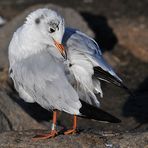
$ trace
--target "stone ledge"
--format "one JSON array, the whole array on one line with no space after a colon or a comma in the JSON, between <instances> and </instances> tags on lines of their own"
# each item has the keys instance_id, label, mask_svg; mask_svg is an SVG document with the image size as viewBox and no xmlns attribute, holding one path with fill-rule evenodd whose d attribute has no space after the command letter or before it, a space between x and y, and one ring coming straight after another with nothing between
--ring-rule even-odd
<instances>
[{"instance_id":1,"label":"stone ledge","mask_svg":"<svg viewBox=\"0 0 148 148\"><path fill-rule=\"evenodd\" d=\"M98 148L96 147L103 148L107 147L112 148L110 147L117 148L121 148L119 147L126 148L137 148L141 147L146 148L148 147L148 132L138 133L123 133L125 134L117 133L95 134L91 132L81 132L80 134L72 135L60 135L54 138L45 140L36 141L32 141L31 137L32 138L35 135L41 133L45 133L45 131L41 130L29 130L31 131L9 132L5 132L0 134L0 146L1 148L5 147L14 148L20 147L23 148L27 147L31 148L38 147L53 147L51 148L58 147L69 147L73 148L80 147L85 147L85 148L89 147L93 147Z\"/></svg>"}]
</instances>

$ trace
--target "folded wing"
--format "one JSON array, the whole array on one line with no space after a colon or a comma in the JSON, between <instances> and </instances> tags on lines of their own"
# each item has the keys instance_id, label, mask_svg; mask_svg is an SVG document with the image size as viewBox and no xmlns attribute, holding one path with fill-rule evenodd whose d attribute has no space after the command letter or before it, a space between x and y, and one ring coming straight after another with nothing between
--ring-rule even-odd
<instances>
[{"instance_id":1,"label":"folded wing","mask_svg":"<svg viewBox=\"0 0 148 148\"><path fill-rule=\"evenodd\" d=\"M81 104L79 100L79 98L76 92L70 84L67 79L64 72L64 69L59 61L57 61L46 51L42 51L44 52L39 53L21 61L10 68L12 68L12 72L11 76L14 81L15 86L19 93L21 94L22 89L29 96L36 102L46 109L56 109L67 112L71 114L79 114L79 110L81 106ZM27 100L27 97L22 99Z\"/></svg>"}]
</instances>

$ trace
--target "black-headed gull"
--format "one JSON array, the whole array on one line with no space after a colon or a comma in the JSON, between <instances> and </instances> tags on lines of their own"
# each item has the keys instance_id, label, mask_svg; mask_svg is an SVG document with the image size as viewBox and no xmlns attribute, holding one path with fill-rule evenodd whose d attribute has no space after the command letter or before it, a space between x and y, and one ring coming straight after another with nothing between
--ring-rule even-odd
<instances>
[{"instance_id":1,"label":"black-headed gull","mask_svg":"<svg viewBox=\"0 0 148 148\"><path fill-rule=\"evenodd\" d=\"M43 135L36 137L36 139L44 139L56 136L57 135L56 126L56 110L63 111L68 113L74 115L74 124L72 129L65 132L65 134L68 134L76 132L76 125L77 115L84 115L79 111L82 105L80 101L81 100L93 106L97 107L101 106L95 94L100 94L100 97L103 97L103 93L100 86L100 80L107 81L119 86L124 87L122 81L104 59L97 43L93 39L89 37L85 34L75 29L69 28L65 28L64 23L64 19L54 11L49 9L43 8L45 9L39 9L35 11L28 15L26 21L14 34L9 46L9 58L10 66L9 70L10 76L13 80L15 88L18 92L21 98L28 102L36 102L41 105L45 109L53 111L53 122L51 131L49 134Z\"/></svg>"}]
</instances>

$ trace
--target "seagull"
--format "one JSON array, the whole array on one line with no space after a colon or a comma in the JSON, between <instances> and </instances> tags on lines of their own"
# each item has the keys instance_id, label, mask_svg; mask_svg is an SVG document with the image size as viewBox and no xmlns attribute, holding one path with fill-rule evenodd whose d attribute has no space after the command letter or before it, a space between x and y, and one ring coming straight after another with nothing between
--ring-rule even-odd
<instances>
[{"instance_id":1,"label":"seagull","mask_svg":"<svg viewBox=\"0 0 148 148\"><path fill-rule=\"evenodd\" d=\"M121 79L117 75L109 64L105 60L97 43L90 37L76 29L70 28L65 27L64 19L56 12L52 10L45 8L40 9L36 10L28 15L23 25L16 30L9 45L9 49L8 53L9 57L9 74L12 79L14 83L14 86L19 95L24 101L32 103L36 102L37 103L44 108L48 110L53 111L53 121L52 125L51 130L48 134L39 135L34 137L34 139L45 139L54 137L58 135L56 128L57 111L63 111L70 114L74 116L73 122L73 128L64 132L65 135L76 133L77 129L77 116L84 116L84 114L80 112L82 105L82 101L90 105L99 108L101 104L95 94L99 94L99 99L104 96L100 85L101 81L105 81L126 89L126 88Z\"/></svg>"}]
</instances>

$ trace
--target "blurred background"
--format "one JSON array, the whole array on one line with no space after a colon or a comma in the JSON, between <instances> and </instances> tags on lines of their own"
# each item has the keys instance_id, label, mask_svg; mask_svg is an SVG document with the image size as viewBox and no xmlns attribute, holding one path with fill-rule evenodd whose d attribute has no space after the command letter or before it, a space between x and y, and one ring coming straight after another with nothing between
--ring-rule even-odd
<instances>
[{"instance_id":1,"label":"blurred background","mask_svg":"<svg viewBox=\"0 0 148 148\"><path fill-rule=\"evenodd\" d=\"M110 84L103 83L102 88L104 92L104 97L100 100L101 104L101 109L98 113L100 120L106 122L101 122L88 119L79 118L79 129L84 130L90 130L96 132L101 130L110 131L119 131L123 132L128 131L138 131L140 132L148 130L148 8L147 10L148 0L137 1L139 0L110 0L112 1L104 0L67 0L0 0L0 132L12 130L45 129L50 128L52 114L39 106L40 105L26 103L20 99L15 91L11 82L8 77L8 60L7 56L8 46L13 33L24 21L26 16L32 11L39 8L47 7L58 11L66 20L66 25L75 28L77 28L95 39L98 43L102 51L105 58L111 66L112 65L118 74L129 88L134 92L135 96L134 98L129 95L125 91ZM72 123L72 117L64 113L59 115L58 123L59 127L70 127ZM117 118L122 121L119 123L113 123L118 121Z\"/></svg>"}]
</instances>

